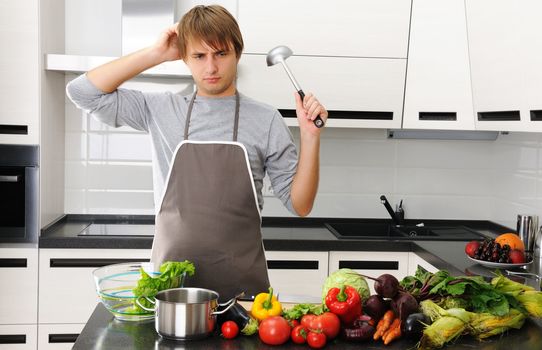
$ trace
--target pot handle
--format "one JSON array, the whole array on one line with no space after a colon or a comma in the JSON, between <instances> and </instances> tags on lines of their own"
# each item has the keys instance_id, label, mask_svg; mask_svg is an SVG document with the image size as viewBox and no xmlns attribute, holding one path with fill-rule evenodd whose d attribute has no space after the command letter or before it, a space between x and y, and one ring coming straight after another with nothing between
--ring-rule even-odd
<instances>
[{"instance_id":1,"label":"pot handle","mask_svg":"<svg viewBox=\"0 0 542 350\"><path fill-rule=\"evenodd\" d=\"M224 303L220 303L217 305L222 306L227 306L226 308L220 311L215 311L210 314L215 315L224 313L230 309L237 301L237 299L243 296L244 296L245 292L244 291L235 296L231 299Z\"/></svg>"},{"instance_id":2,"label":"pot handle","mask_svg":"<svg viewBox=\"0 0 542 350\"><path fill-rule=\"evenodd\" d=\"M155 307L153 308L148 308L142 305L139 300L141 299L139 298L144 298L149 302L154 305L155 305L155 301L147 297L143 296L144 297L140 297L135 300L136 304L141 308L146 311L155 312Z\"/></svg>"}]
</instances>

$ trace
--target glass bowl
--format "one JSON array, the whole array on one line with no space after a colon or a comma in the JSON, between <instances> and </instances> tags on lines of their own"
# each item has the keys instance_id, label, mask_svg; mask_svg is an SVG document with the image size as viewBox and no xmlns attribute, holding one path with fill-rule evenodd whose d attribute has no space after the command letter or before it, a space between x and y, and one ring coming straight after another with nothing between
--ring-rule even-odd
<instances>
[{"instance_id":1,"label":"glass bowl","mask_svg":"<svg viewBox=\"0 0 542 350\"><path fill-rule=\"evenodd\" d=\"M136 298L133 293L133 289L137 286L137 282L141 277L140 269L143 268L144 271L152 277L160 276L160 273L153 263L147 262L130 262L104 266L93 271L93 275L97 292L102 303L114 316L117 319L125 321L140 321L154 319L154 311L145 311L136 305ZM184 274L180 280L179 287L182 287L184 280Z\"/></svg>"}]
</instances>

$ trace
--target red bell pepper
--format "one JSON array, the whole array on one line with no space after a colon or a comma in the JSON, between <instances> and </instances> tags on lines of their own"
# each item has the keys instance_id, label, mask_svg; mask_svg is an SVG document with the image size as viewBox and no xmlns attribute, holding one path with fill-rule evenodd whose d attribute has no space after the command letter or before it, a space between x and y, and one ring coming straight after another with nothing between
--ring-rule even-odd
<instances>
[{"instance_id":1,"label":"red bell pepper","mask_svg":"<svg viewBox=\"0 0 542 350\"><path fill-rule=\"evenodd\" d=\"M341 320L344 325L351 325L357 317L358 317L362 314L361 299L359 294L355 288L343 285L340 289L336 287L329 289L325 299L325 303L329 310L337 315Z\"/></svg>"}]
</instances>

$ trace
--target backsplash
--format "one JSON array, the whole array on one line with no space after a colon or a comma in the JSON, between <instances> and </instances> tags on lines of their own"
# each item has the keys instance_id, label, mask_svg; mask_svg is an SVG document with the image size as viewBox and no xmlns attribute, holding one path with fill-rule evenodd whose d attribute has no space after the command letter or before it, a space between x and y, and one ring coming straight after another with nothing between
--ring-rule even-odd
<instances>
[{"instance_id":1,"label":"backsplash","mask_svg":"<svg viewBox=\"0 0 542 350\"><path fill-rule=\"evenodd\" d=\"M538 133L513 133L502 135L495 141L393 140L386 138L386 131L382 129L339 129L329 128L324 131L321 144L321 170L319 191L311 216L320 217L353 217L386 218L388 214L379 200L380 194L386 194L393 206L402 198L407 218L456 219L487 219L514 228L516 213L533 213L542 215L542 159L541 151L542 135ZM146 135L126 127L110 129L79 110L66 98L65 213L153 214L152 174L150 141ZM131 81L123 86L149 91L153 90L188 91L192 88L190 80L154 79L152 84L148 79ZM291 216L277 198L265 197L263 216ZM298 142L297 128L291 129ZM67 82L76 75L67 75Z\"/></svg>"}]
</instances>

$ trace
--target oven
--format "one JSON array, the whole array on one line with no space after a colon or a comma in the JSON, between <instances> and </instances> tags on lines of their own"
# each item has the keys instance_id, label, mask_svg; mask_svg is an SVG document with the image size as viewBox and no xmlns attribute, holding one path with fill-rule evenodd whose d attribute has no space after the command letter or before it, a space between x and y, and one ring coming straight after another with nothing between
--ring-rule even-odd
<instances>
[{"instance_id":1,"label":"oven","mask_svg":"<svg viewBox=\"0 0 542 350\"><path fill-rule=\"evenodd\" d=\"M37 145L14 145L0 144L0 242L37 242L38 237L39 183L39 149Z\"/></svg>"}]
</instances>

